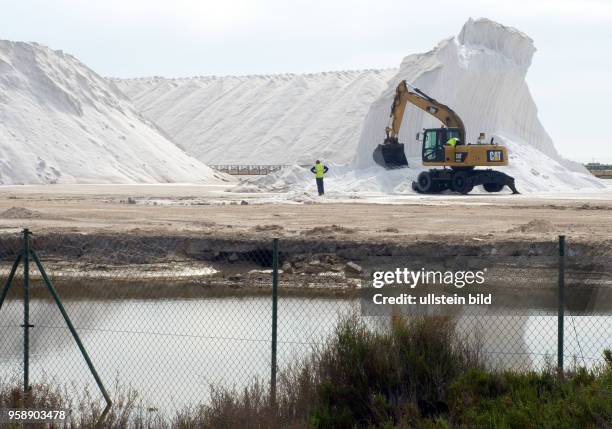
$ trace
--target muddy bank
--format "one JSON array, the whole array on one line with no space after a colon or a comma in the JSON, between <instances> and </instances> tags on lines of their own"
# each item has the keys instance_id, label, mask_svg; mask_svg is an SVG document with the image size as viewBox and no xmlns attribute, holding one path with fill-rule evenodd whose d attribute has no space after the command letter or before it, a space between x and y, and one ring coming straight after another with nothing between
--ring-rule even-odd
<instances>
[{"instance_id":1,"label":"muddy bank","mask_svg":"<svg viewBox=\"0 0 612 429\"><path fill-rule=\"evenodd\" d=\"M64 285L71 284L71 295L145 297L197 296L228 291L232 294L239 290L261 291L271 288L272 239L241 239L213 238L172 235L156 235L51 233L34 236L32 244L56 280ZM558 249L556 241L492 240L467 240L442 243L438 240L418 240L394 243L297 237L282 239L279 244L280 283L283 290L348 292L368 285L373 272L405 267L414 270L486 270L487 285L518 288L555 287L558 274ZM610 243L575 243L568 239L566 263L569 286L589 285L612 287ZM20 247L19 235L0 235L0 277L6 278L11 261Z\"/></svg>"},{"instance_id":2,"label":"muddy bank","mask_svg":"<svg viewBox=\"0 0 612 429\"><path fill-rule=\"evenodd\" d=\"M242 260L259 260L263 266L271 266L272 254L272 238L254 238L246 236L235 238L221 238L208 236L137 234L81 233L49 233L33 236L32 243L39 254L53 259L92 262L136 264L157 262L161 260L185 259L200 260L214 260L229 254L234 254ZM323 237L281 237L279 246L281 261L321 254L333 254L344 260L364 260L370 257L405 257L420 263L435 263L465 258L480 259L548 257L556 258L558 254L557 238L553 236L546 240L504 239L469 239L459 240L455 237L446 238L437 236L430 240L426 239L407 240L401 243L371 240L364 241L338 238L330 239ZM587 262L590 257L612 257L612 240L592 243L582 241L574 242L567 237L567 256L577 261ZM20 248L21 234L0 234L0 257L5 259Z\"/></svg>"}]
</instances>

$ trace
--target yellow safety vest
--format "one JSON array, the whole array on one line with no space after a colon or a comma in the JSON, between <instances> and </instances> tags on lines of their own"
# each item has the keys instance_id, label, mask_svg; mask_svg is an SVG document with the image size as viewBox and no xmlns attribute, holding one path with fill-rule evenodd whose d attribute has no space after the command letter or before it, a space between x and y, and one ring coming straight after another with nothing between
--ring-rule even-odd
<instances>
[{"instance_id":1,"label":"yellow safety vest","mask_svg":"<svg viewBox=\"0 0 612 429\"><path fill-rule=\"evenodd\" d=\"M447 145L452 146L450 147L455 147L457 144L458 139L456 138L452 138L447 141Z\"/></svg>"},{"instance_id":2,"label":"yellow safety vest","mask_svg":"<svg viewBox=\"0 0 612 429\"><path fill-rule=\"evenodd\" d=\"M323 178L324 176L324 165L321 163L314 165L315 171L315 177L318 178Z\"/></svg>"}]
</instances>

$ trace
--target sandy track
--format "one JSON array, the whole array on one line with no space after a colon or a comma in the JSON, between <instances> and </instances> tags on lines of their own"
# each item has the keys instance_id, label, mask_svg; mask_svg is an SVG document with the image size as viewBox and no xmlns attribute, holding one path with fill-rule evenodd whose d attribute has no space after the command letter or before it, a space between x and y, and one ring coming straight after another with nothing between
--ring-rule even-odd
<instances>
[{"instance_id":1,"label":"sandy track","mask_svg":"<svg viewBox=\"0 0 612 429\"><path fill-rule=\"evenodd\" d=\"M331 196L319 204L298 204L290 200L282 203L282 195L226 192L227 188L219 186L157 185L60 185L56 186L17 186L0 188L0 231L5 233L27 226L37 232L107 232L137 234L205 234L212 236L236 238L241 237L261 238L269 236L315 238L339 238L358 241L369 240L401 241L406 239L443 237L447 240L544 239L563 233L578 241L612 240L612 192L594 195L536 196L460 196L402 197L392 198L379 196L355 201L341 196ZM271 201L278 201L274 204L264 204Z\"/></svg>"}]
</instances>

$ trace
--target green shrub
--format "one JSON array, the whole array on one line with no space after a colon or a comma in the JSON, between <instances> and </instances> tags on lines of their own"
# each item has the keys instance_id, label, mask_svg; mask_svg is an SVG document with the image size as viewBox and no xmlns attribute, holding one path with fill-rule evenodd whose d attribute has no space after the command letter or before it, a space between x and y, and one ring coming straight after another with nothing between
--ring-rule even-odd
<instances>
[{"instance_id":1,"label":"green shrub","mask_svg":"<svg viewBox=\"0 0 612 429\"><path fill-rule=\"evenodd\" d=\"M318 377L321 381L318 391L316 406L309 423L314 427L339 428L353 426L383 426L424 416L433 417L449 412L446 400L447 389L458 375L472 366L479 367L475 354L462 346L454 330L454 325L449 318L420 317L410 319L394 318L389 329L381 331L370 330L362 322L355 319L346 320L338 327L336 334L316 360Z\"/></svg>"},{"instance_id":2,"label":"green shrub","mask_svg":"<svg viewBox=\"0 0 612 429\"><path fill-rule=\"evenodd\" d=\"M471 370L457 379L449 390L450 404L449 420L454 427L495 428L596 428L612 425L612 367L591 370L580 368L561 377L551 371L522 373L505 372L501 373L492 373L479 370Z\"/></svg>"}]
</instances>

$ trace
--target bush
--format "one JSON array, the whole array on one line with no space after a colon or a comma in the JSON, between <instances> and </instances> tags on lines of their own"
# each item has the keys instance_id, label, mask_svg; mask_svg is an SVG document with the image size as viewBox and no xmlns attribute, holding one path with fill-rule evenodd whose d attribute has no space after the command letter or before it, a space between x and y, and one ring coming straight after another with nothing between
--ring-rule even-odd
<instances>
[{"instance_id":1,"label":"bush","mask_svg":"<svg viewBox=\"0 0 612 429\"><path fill-rule=\"evenodd\" d=\"M429 317L410 319L394 318L389 329L381 332L369 330L362 322L352 319L346 321L341 324L326 349L317 356L316 367L320 381L315 409L309 423L315 427L350 427L355 424L362 426L383 426L411 419L416 416L434 417L447 412L446 393L449 386L460 373L471 367L480 367L475 355L461 345L450 319Z\"/></svg>"},{"instance_id":2,"label":"bush","mask_svg":"<svg viewBox=\"0 0 612 429\"><path fill-rule=\"evenodd\" d=\"M539 373L531 372L522 374L509 372L499 373L490 373L480 370L472 370L458 378L449 391L450 397L450 406L449 421L453 427L488 428L589 428L612 427L612 366L608 366L591 371L581 368L562 377L550 371Z\"/></svg>"}]
</instances>

